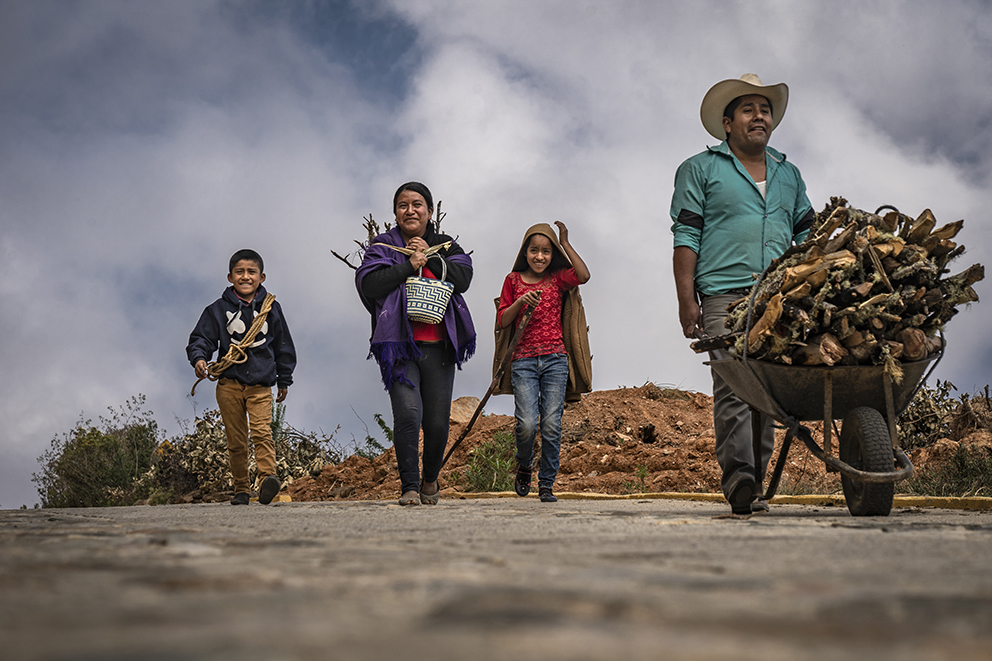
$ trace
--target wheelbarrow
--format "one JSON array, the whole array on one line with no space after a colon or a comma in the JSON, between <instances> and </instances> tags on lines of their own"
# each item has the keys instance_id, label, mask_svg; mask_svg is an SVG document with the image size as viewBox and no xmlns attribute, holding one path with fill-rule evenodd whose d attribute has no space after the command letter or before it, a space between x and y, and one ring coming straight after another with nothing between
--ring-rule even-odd
<instances>
[{"instance_id":1,"label":"wheelbarrow","mask_svg":"<svg viewBox=\"0 0 992 661\"><path fill-rule=\"evenodd\" d=\"M892 506L895 482L911 477L915 468L900 446L895 420L909 405L920 386L932 372L943 355L940 351L918 362L902 363L902 384L895 384L882 366L793 366L742 358L717 359L705 362L725 380L739 398L751 407L755 462L760 465L760 413L784 425L787 431L764 497L767 501L775 495L792 441L798 437L813 455L840 474L846 503L853 516L888 516ZM823 448L817 444L810 429L800 422L823 420ZM836 419L843 419L839 437L839 457L833 454L831 430Z\"/></svg>"},{"instance_id":2,"label":"wheelbarrow","mask_svg":"<svg viewBox=\"0 0 992 661\"><path fill-rule=\"evenodd\" d=\"M913 475L914 469L898 438L896 419L911 403L917 391L935 369L943 354L944 341L941 335L941 349L920 361L900 363L903 375L901 383L896 384L882 365L828 366L796 366L748 359L746 341L742 357L724 358L704 362L725 380L737 397L751 407L753 449L756 467L761 465L761 413L784 425L787 431L764 497L768 501L775 495L792 441L798 437L813 455L840 474L846 503L853 516L888 516L892 506L895 483ZM814 440L811 430L800 422L822 419L824 443L822 449ZM757 285L750 294L744 337L749 337ZM833 455L832 431L836 419L843 420L839 435L839 456ZM697 345L709 342L715 347L726 346L735 334L703 339ZM707 350L696 345L696 351Z\"/></svg>"}]
</instances>

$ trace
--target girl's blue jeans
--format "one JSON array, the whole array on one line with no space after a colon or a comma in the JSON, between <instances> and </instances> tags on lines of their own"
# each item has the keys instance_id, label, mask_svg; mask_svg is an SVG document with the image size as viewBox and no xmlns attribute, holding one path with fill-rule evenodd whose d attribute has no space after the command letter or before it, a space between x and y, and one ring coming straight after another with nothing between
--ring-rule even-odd
<instances>
[{"instance_id":1,"label":"girl's blue jeans","mask_svg":"<svg viewBox=\"0 0 992 661\"><path fill-rule=\"evenodd\" d=\"M561 425L568 375L568 362L566 354L550 354L513 360L511 367L511 375L514 397L516 424L515 428L516 458L520 465L529 467L533 464L535 436L539 428L541 435L541 455L538 482L539 487L552 487L559 469Z\"/></svg>"}]
</instances>

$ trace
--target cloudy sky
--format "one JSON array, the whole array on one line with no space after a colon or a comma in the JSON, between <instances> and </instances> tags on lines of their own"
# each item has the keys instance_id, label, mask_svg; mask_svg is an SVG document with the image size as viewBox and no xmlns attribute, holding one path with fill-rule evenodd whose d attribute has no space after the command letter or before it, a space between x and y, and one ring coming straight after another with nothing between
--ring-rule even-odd
<instances>
[{"instance_id":1,"label":"cloudy sky","mask_svg":"<svg viewBox=\"0 0 992 661\"><path fill-rule=\"evenodd\" d=\"M283 305L301 358L287 402L288 422L301 429L331 431L346 445L390 407L368 351L369 320L354 291L353 272L329 253L352 251L364 214L389 221L392 192L405 180L425 181L447 214L443 227L474 253L475 277L467 298L480 332L479 353L456 378L455 396L482 396L491 379L493 303L527 226L562 219L593 274L584 291L597 391L652 382L710 393L709 373L679 333L671 265L670 202L674 172L681 161L715 142L699 124L699 101L713 83L749 72L791 86L789 110L770 142L801 168L817 211L835 194L866 210L889 203L914 216L929 206L941 224L964 218L967 254L952 264L954 271L992 259L992 5L980 0L803 2L504 0L285 1L239 0L3 0L0 17L0 508L39 502L31 476L52 438L142 392L166 434L177 434L180 421L214 406L212 387L201 385L195 400L187 397L194 378L183 349L201 310L223 291L229 255L250 246L265 257L268 287ZM990 301L967 308L947 326L948 350L935 375L968 392L989 383L992 352ZM511 397L491 399L489 412L512 413Z\"/></svg>"}]
</instances>

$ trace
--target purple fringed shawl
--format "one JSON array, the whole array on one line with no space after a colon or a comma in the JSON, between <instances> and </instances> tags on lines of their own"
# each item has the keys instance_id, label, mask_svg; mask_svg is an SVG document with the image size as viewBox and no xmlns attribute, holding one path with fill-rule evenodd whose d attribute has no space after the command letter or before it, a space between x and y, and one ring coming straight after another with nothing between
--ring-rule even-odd
<instances>
[{"instance_id":1,"label":"purple fringed shawl","mask_svg":"<svg viewBox=\"0 0 992 661\"><path fill-rule=\"evenodd\" d=\"M370 245L356 273L356 287L363 303L372 315L372 333L368 358L374 357L379 365L383 383L388 392L397 381L413 386L406 376L406 361L419 358L421 353L413 339L411 326L406 314L406 295L404 286L398 286L382 299L370 300L362 294L362 281L367 273L408 260L408 256L383 246ZM476 346L476 335L470 312L461 294L456 293L452 297L442 322L448 339L455 348L455 355L458 368L474 354ZM397 226L375 237L371 243L384 243L399 247L406 245ZM470 256L462 252L444 258L450 263L471 267L472 261ZM434 233L434 244L446 241L448 237Z\"/></svg>"}]
</instances>

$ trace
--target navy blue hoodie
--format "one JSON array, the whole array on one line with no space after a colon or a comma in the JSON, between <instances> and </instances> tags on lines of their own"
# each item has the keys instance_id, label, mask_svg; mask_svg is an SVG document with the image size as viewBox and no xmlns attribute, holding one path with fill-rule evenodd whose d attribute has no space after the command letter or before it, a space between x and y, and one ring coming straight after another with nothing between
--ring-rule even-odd
<instances>
[{"instance_id":1,"label":"navy blue hoodie","mask_svg":"<svg viewBox=\"0 0 992 661\"><path fill-rule=\"evenodd\" d=\"M244 363L233 365L222 373L222 378L233 379L247 385L288 387L293 383L292 374L296 364L296 353L294 344L278 301L274 301L264 324L247 353L247 359ZM266 296L266 289L260 285L251 304L244 302L235 292L233 286L226 289L221 297L205 309L190 336L186 351L190 364L194 366L201 359L209 362L216 351L219 359L226 355L231 343L242 339L250 327Z\"/></svg>"}]
</instances>

